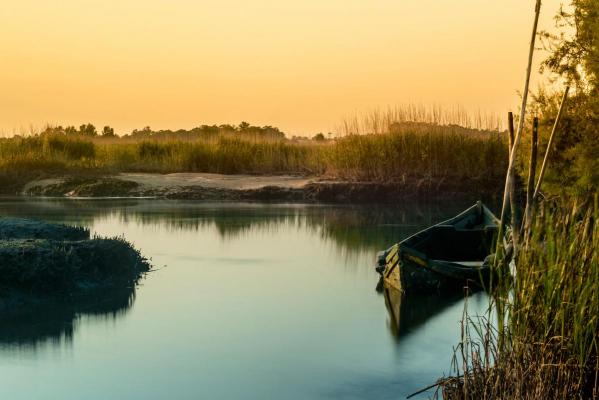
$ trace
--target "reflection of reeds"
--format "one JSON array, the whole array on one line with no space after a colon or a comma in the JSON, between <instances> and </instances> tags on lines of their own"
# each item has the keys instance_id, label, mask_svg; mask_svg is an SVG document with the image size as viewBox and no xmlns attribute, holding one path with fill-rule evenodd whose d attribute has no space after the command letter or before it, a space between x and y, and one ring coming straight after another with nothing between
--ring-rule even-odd
<instances>
[{"instance_id":1,"label":"reflection of reeds","mask_svg":"<svg viewBox=\"0 0 599 400\"><path fill-rule=\"evenodd\" d=\"M7 215L40 215L47 219L60 220L67 216L78 218L72 222L89 225L98 219L115 218L125 223L133 222L147 227L154 226L164 228L174 232L213 229L225 240L236 239L262 232L273 232L290 227L310 232L333 244L342 256L353 256L366 253L370 255L429 225L440 221L463 209L464 204L447 202L441 205L422 203L402 203L395 206L322 206L242 204L216 205L179 202L137 200L105 201L48 200L44 201L5 203L0 208Z\"/></svg>"},{"instance_id":2,"label":"reflection of reeds","mask_svg":"<svg viewBox=\"0 0 599 400\"><path fill-rule=\"evenodd\" d=\"M121 317L130 310L135 300L135 286L116 288L104 288L100 290L94 290L65 299L60 297L45 299L44 301L11 311L6 311L1 315L2 323L2 329L0 329L0 349L11 349L15 348L33 350L47 343L71 343L79 318L84 317L90 319L116 319Z\"/></svg>"},{"instance_id":3,"label":"reflection of reeds","mask_svg":"<svg viewBox=\"0 0 599 400\"><path fill-rule=\"evenodd\" d=\"M509 398L544 399L565 398L597 398L599 394L599 277L599 204L595 203L577 210L545 207L534 223L529 247L522 250L517 261L517 272L514 284L505 295L498 295L497 311L504 323L496 329L486 320L464 322L464 339L457 354L456 372L460 377L444 381L445 398L454 399Z\"/></svg>"}]
</instances>

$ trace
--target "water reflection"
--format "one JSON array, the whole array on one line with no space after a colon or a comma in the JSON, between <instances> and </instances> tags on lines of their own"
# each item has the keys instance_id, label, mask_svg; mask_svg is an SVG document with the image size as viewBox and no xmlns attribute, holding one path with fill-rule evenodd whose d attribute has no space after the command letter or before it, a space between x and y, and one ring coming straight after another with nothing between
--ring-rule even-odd
<instances>
[{"instance_id":1,"label":"water reflection","mask_svg":"<svg viewBox=\"0 0 599 400\"><path fill-rule=\"evenodd\" d=\"M430 319L464 300L464 294L460 293L437 295L424 295L420 294L404 295L395 288L384 287L382 291L385 301L385 305L389 314L388 327L393 337L398 340L402 337L417 330Z\"/></svg>"},{"instance_id":2,"label":"water reflection","mask_svg":"<svg viewBox=\"0 0 599 400\"><path fill-rule=\"evenodd\" d=\"M324 240L332 242L345 254L377 250L411 234L442 219L462 211L467 203L425 203L419 202L403 203L394 207L389 205L347 206L241 203L202 203L183 201L173 201L126 199L113 200L33 199L25 200L17 199L0 201L0 215L34 217L51 221L58 221L89 226L101 219L115 218L124 223L136 223L145 226L164 226L173 231L195 231L214 227L222 239L233 239L260 231L273 232L291 227L317 233Z\"/></svg>"},{"instance_id":3,"label":"water reflection","mask_svg":"<svg viewBox=\"0 0 599 400\"><path fill-rule=\"evenodd\" d=\"M210 204L193 202L128 199L108 200L38 199L18 199L0 200L0 215L33 218L87 226L106 220L115 220L124 225L134 223L146 228L166 228L174 233L214 229L223 240L233 240L260 232L275 234L280 230L303 230L332 245L347 262L363 255L362 262L366 268L371 268L372 253L442 219L459 212L465 206L460 203L452 204L404 203L395 207L371 205L367 206L347 206L241 203ZM69 300L39 304L18 314L0 316L4 323L0 333L0 345L19 345L32 346L42 341L70 342L80 316L110 317L115 319L123 315L133 304L135 288L79 296ZM424 296L404 298L385 289L384 298L390 316L389 327L393 336L398 337L414 330L426 320L462 299L462 295L446 298Z\"/></svg>"},{"instance_id":4,"label":"water reflection","mask_svg":"<svg viewBox=\"0 0 599 400\"><path fill-rule=\"evenodd\" d=\"M454 215L469 204L402 204L395 207L369 206L223 204L146 200L89 201L16 199L0 201L0 215L20 216L86 226L100 235L123 235L160 269L148 276L142 287L118 293L102 293L84 299L41 305L19 314L0 316L0 397L15 399L48 398L101 400L108 398L147 399L192 398L261 399L268 398L303 399L358 398L383 399L402 398L440 378L451 360L452 348L459 340L459 321L464 305L457 299L403 299L382 296L374 291L378 276L373 267L376 252L432 223ZM471 303L482 310L486 305L482 300ZM66 358L59 350L67 347ZM160 371L154 370L158 359Z\"/></svg>"},{"instance_id":5,"label":"water reflection","mask_svg":"<svg viewBox=\"0 0 599 400\"><path fill-rule=\"evenodd\" d=\"M12 311L0 313L0 349L20 348L30 350L34 350L47 344L56 345L72 344L73 337L77 328L78 322L81 318L108 320L116 320L123 317L131 308L135 299L135 287L130 287L104 289L66 298L58 298L48 299L24 306Z\"/></svg>"}]
</instances>

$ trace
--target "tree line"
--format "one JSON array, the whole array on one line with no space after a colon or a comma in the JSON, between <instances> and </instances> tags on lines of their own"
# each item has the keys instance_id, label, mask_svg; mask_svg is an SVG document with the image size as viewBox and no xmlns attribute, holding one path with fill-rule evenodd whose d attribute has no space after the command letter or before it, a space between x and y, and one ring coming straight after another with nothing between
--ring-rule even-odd
<instances>
[{"instance_id":1,"label":"tree line","mask_svg":"<svg viewBox=\"0 0 599 400\"><path fill-rule=\"evenodd\" d=\"M285 134L279 128L271 126L254 126L247 122L243 121L238 125L225 124L219 125L201 125L188 130L184 129L174 130L154 130L147 126L141 129L135 129L127 135L119 136L124 138L147 139L193 139L210 136L215 136L226 133L235 133L247 135L254 135L262 138L279 139L285 139ZM74 126L64 126L47 127L41 134L61 134L74 136L93 137L117 138L114 128L105 125L100 132L92 123L82 124L78 129Z\"/></svg>"}]
</instances>

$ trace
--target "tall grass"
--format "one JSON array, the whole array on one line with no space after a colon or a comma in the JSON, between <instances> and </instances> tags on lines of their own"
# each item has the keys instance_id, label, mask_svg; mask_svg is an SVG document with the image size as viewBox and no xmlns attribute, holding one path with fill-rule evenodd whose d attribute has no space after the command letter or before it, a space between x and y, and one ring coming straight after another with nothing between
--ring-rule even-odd
<instances>
[{"instance_id":1,"label":"tall grass","mask_svg":"<svg viewBox=\"0 0 599 400\"><path fill-rule=\"evenodd\" d=\"M353 180L396 180L406 176L447 177L459 177L485 174L492 176L500 174L505 164L506 144L498 133L475 134L465 133L450 133L432 127L427 134L417 129L382 135L354 135L322 143L311 141L296 142L287 140L274 141L252 140L231 136L220 136L214 139L188 142L177 140L144 140L136 142L128 141L74 138L53 136L4 139L0 140L0 168L32 169L50 166L54 169L93 168L116 171L171 172L198 172L268 174L286 173L308 175L325 175Z\"/></svg>"},{"instance_id":2,"label":"tall grass","mask_svg":"<svg viewBox=\"0 0 599 400\"><path fill-rule=\"evenodd\" d=\"M452 128L415 125L403 125L395 131L387 134L371 135L350 135L339 140L328 150L327 169L333 175L349 179L381 181L386 180L396 181L412 177L418 177L434 179L458 179L472 177L500 178L506 166L506 157L507 147L500 133L472 131L465 129L456 130Z\"/></svg>"},{"instance_id":3,"label":"tall grass","mask_svg":"<svg viewBox=\"0 0 599 400\"><path fill-rule=\"evenodd\" d=\"M367 112L346 117L336 129L338 134L342 136L356 134L383 134L393 132L394 128L406 123L422 124L423 126L430 125L459 128L465 128L483 131L498 131L504 128L503 120L495 114L481 112L475 113L469 112L464 108L459 106L453 107L431 106L412 104L407 104L383 109L375 109Z\"/></svg>"},{"instance_id":4,"label":"tall grass","mask_svg":"<svg viewBox=\"0 0 599 400\"><path fill-rule=\"evenodd\" d=\"M504 329L497 330L485 321L465 324L465 334L454 373L461 377L444 381L446 399L512 398L533 399L586 399L599 398L599 205L596 199L582 207L545 207L535 221L529 246L522 251L517 261L517 273L512 287L506 292L498 294L499 315L505 315Z\"/></svg>"},{"instance_id":5,"label":"tall grass","mask_svg":"<svg viewBox=\"0 0 599 400\"><path fill-rule=\"evenodd\" d=\"M224 133L196 136L194 140L167 135L105 138L59 133L47 133L30 136L0 139L0 174L37 171L47 175L75 172L152 172L161 173L184 172L203 172L229 174L288 174L323 177L353 181L403 182L407 179L429 179L433 180L475 178L500 179L506 167L507 149L504 135L496 131L484 131L460 127L417 123L395 123L388 133L373 135L348 135L332 140L290 140L278 137L240 133Z\"/></svg>"}]
</instances>

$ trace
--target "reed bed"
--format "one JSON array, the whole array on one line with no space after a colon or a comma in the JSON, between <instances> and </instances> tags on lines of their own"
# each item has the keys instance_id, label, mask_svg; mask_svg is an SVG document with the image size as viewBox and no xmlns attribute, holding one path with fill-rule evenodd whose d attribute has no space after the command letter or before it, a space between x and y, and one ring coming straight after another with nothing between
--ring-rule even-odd
<instances>
[{"instance_id":1,"label":"reed bed","mask_svg":"<svg viewBox=\"0 0 599 400\"><path fill-rule=\"evenodd\" d=\"M406 104L384 108L380 108L346 117L337 128L337 132L340 136L359 134L381 134L390 133L397 127L407 123L415 123L423 126L432 125L458 128L465 128L482 131L500 131L505 129L503 119L496 114L481 112L473 113L460 106L446 107L435 105L430 106L415 104Z\"/></svg>"},{"instance_id":2,"label":"reed bed","mask_svg":"<svg viewBox=\"0 0 599 400\"><path fill-rule=\"evenodd\" d=\"M517 261L517 274L512 286L496 293L495 314L502 323L489 323L493 318L489 316L482 319L464 319L463 339L456 353L453 373L455 377L440 381L445 399L599 399L599 264L599 205L596 196L594 200L581 205L567 206L545 205L535 220L529 244L521 253Z\"/></svg>"},{"instance_id":3,"label":"reed bed","mask_svg":"<svg viewBox=\"0 0 599 400\"><path fill-rule=\"evenodd\" d=\"M384 134L349 135L331 140L293 140L277 137L267 137L241 133L222 133L183 139L179 136L168 135L118 138L91 137L58 133L45 133L31 136L0 139L0 180L7 184L36 176L53 176L62 174L85 173L152 172L156 173L199 172L230 174L287 174L323 177L353 181L400 182L413 178L437 180L485 177L500 180L507 165L507 143L501 132L421 123L396 123Z\"/></svg>"},{"instance_id":4,"label":"reed bed","mask_svg":"<svg viewBox=\"0 0 599 400\"><path fill-rule=\"evenodd\" d=\"M507 145L503 137L499 132L483 131L458 127L451 127L418 123L399 124L388 133L365 135L348 135L339 140L328 150L327 171L333 175L348 179L375 181L400 181L411 178L426 178L434 180L486 177L492 180L501 178L507 165Z\"/></svg>"}]
</instances>

